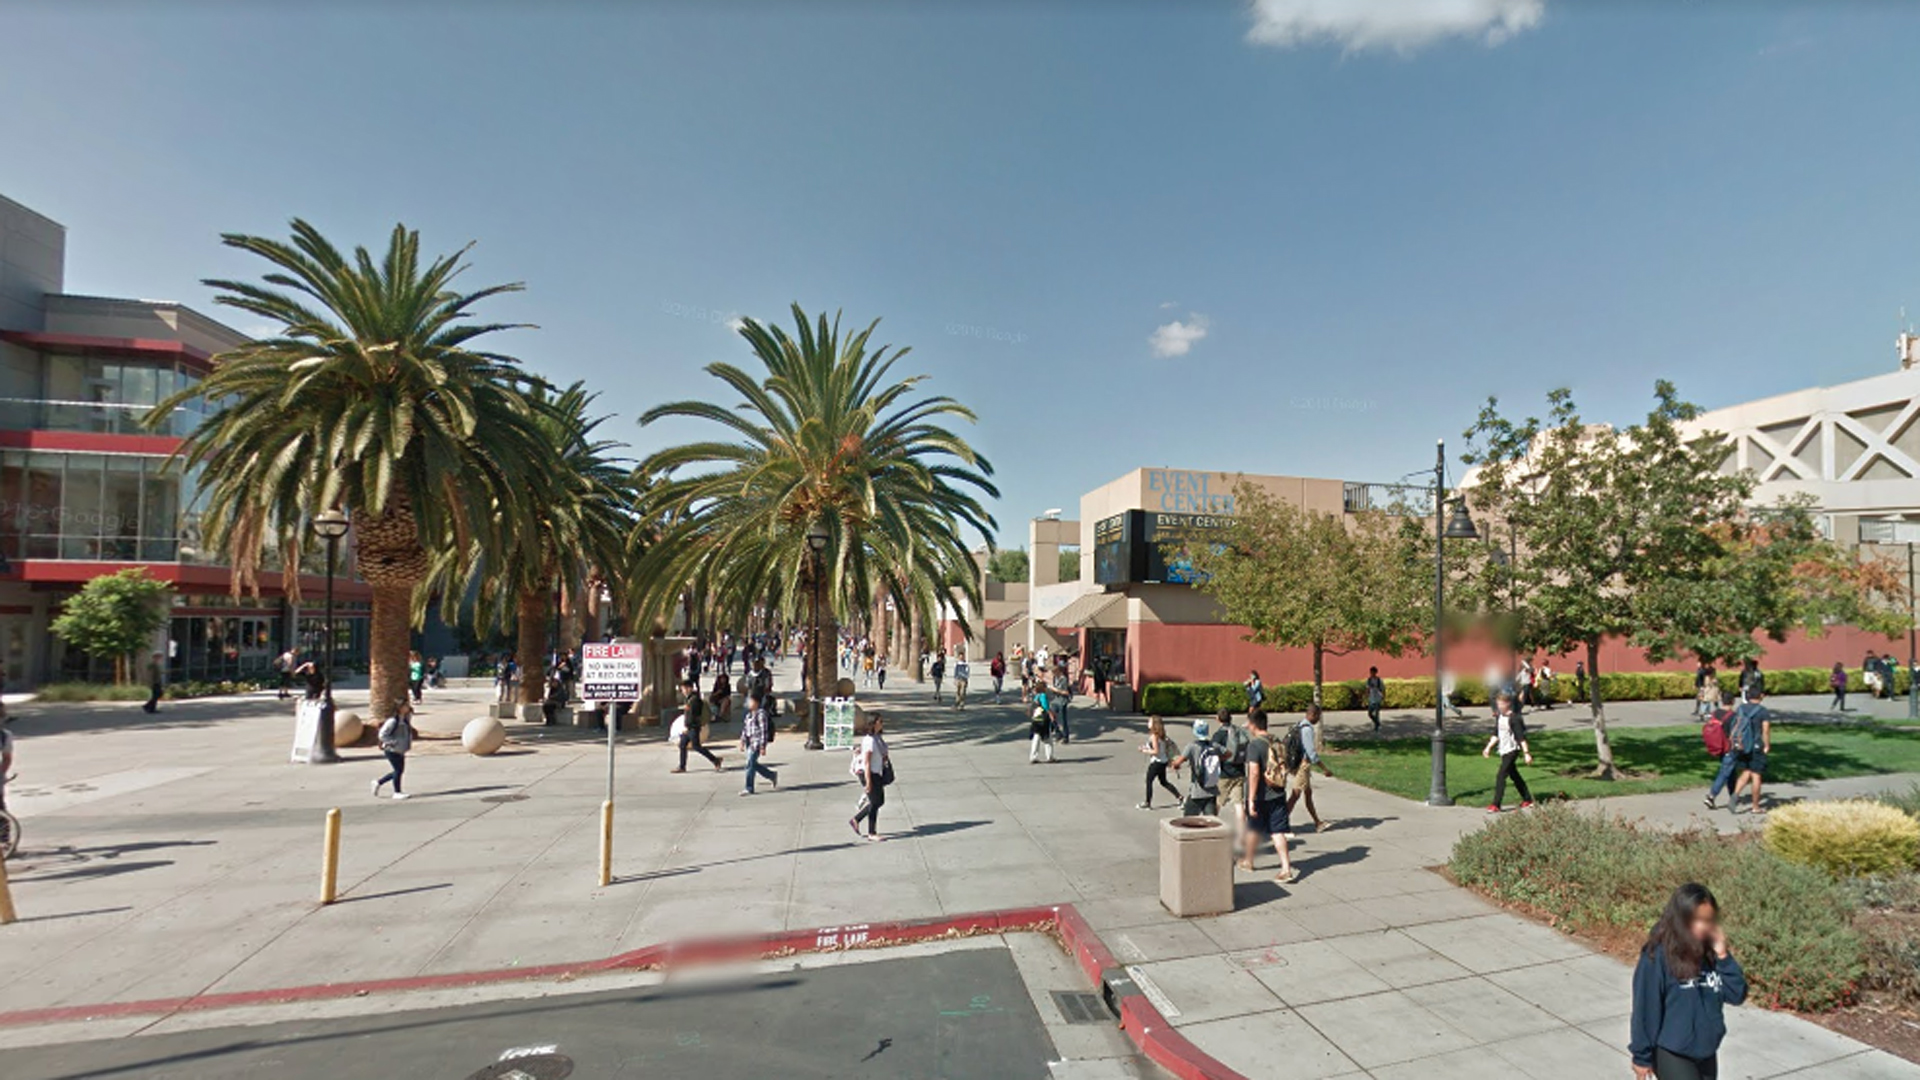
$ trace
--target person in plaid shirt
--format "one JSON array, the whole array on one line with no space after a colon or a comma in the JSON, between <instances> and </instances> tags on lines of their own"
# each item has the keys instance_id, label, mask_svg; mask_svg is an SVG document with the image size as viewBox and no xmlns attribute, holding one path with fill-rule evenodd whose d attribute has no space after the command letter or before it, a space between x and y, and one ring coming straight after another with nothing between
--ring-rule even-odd
<instances>
[{"instance_id":1,"label":"person in plaid shirt","mask_svg":"<svg viewBox=\"0 0 1920 1080\"><path fill-rule=\"evenodd\" d=\"M745 786L740 796L754 795L756 775L763 775L777 788L778 776L776 771L759 763L772 739L772 728L770 718L765 708L762 693L757 690L749 694L747 711L743 719L741 737L741 748L746 755Z\"/></svg>"}]
</instances>

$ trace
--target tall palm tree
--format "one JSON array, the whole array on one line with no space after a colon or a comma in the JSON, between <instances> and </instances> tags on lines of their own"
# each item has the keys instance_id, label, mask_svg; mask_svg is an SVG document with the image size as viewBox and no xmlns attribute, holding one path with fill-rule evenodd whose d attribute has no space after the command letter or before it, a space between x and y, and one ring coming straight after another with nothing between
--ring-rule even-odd
<instances>
[{"instance_id":1,"label":"tall palm tree","mask_svg":"<svg viewBox=\"0 0 1920 1080\"><path fill-rule=\"evenodd\" d=\"M890 381L890 371L909 349L868 345L878 321L846 336L823 312L814 323L794 304L794 333L749 318L739 330L765 374L718 362L705 368L741 399L733 406L698 401L663 403L641 416L643 426L671 416L703 420L726 429L722 437L661 450L644 461L641 469L656 479L643 504L663 521L657 537L637 565L636 606L641 617L667 616L687 588L713 613L741 625L757 608L802 620L808 613L816 563L805 537L811 528L824 527L828 541L818 562L823 608L822 650L812 685L830 687L835 676L833 641L839 617L870 608L878 595L892 598L901 612L914 611L930 622L955 586L979 609L977 574L960 530L967 525L984 537L995 525L979 498L996 496L990 464L940 421L950 417L973 422L975 414L951 397L920 395L921 375Z\"/></svg>"},{"instance_id":2,"label":"tall palm tree","mask_svg":"<svg viewBox=\"0 0 1920 1080\"><path fill-rule=\"evenodd\" d=\"M298 596L297 568L313 515L336 507L350 514L356 567L373 591L370 636L373 711L386 716L404 699L414 593L428 574L434 549L445 542L502 544L502 525L528 519L527 503L551 468L552 454L524 391L536 383L510 357L473 348L476 340L510 325L468 322L475 304L521 286L498 285L462 293L452 286L468 247L421 265L418 233L397 224L379 262L362 246L349 259L307 222L295 219L291 242L225 233L224 244L260 256L272 266L261 284L219 279L205 283L221 291L215 302L270 320L276 332L214 357L214 369L198 389L173 396L154 412L155 425L192 396L203 395L215 409L184 441L177 455L188 469L199 469L207 541L225 551L235 572L235 589L256 588L258 571L277 553L291 595Z\"/></svg>"},{"instance_id":3,"label":"tall palm tree","mask_svg":"<svg viewBox=\"0 0 1920 1080\"><path fill-rule=\"evenodd\" d=\"M516 635L516 660L522 674L520 702L537 704L544 684L549 618L561 616L551 601L561 592L573 607L583 594L593 596L608 579L606 567L619 567L627 558L633 523L633 475L629 462L614 456L624 445L595 436L608 417L588 415L596 396L579 381L558 392L536 387L529 395L536 426L547 443L554 465L525 503L526 518L512 523L507 544L490 552L476 545L462 556L441 559L434 577L437 585L463 575L462 585L442 589L444 597L464 596L470 583L479 585L480 610L502 626L512 624Z\"/></svg>"}]
</instances>

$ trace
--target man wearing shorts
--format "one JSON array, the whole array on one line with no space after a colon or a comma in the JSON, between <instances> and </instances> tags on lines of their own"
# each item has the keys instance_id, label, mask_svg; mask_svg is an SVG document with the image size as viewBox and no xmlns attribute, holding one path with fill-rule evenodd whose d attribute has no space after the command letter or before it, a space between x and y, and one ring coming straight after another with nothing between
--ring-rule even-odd
<instances>
[{"instance_id":1,"label":"man wearing shorts","mask_svg":"<svg viewBox=\"0 0 1920 1080\"><path fill-rule=\"evenodd\" d=\"M1270 783L1284 776L1284 751L1275 745L1268 733L1267 718L1264 711L1256 708L1249 713L1250 740L1247 748L1245 776L1245 816L1248 837L1249 865L1262 837L1271 842L1280 860L1280 870L1274 881L1285 885L1296 880L1297 874L1290 862L1288 839L1290 828L1288 813L1289 806L1284 789Z\"/></svg>"},{"instance_id":2,"label":"man wearing shorts","mask_svg":"<svg viewBox=\"0 0 1920 1080\"><path fill-rule=\"evenodd\" d=\"M1321 716L1321 707L1317 704L1308 704L1304 718L1296 726L1297 738L1288 740L1283 751L1287 757L1291 792L1286 800L1289 815L1304 795L1307 809L1317 831L1325 831L1327 824L1318 814L1314 801L1311 782L1312 770L1317 767L1326 775L1332 776L1331 770L1322 760L1317 750L1318 722Z\"/></svg>"},{"instance_id":3,"label":"man wearing shorts","mask_svg":"<svg viewBox=\"0 0 1920 1080\"><path fill-rule=\"evenodd\" d=\"M1735 779L1730 800L1730 810L1736 813L1741 789L1750 783L1752 788L1751 813L1761 814L1761 789L1771 747L1771 731L1770 714L1760 705L1765 692L1750 686L1745 702L1735 710L1731 739L1733 746Z\"/></svg>"}]
</instances>

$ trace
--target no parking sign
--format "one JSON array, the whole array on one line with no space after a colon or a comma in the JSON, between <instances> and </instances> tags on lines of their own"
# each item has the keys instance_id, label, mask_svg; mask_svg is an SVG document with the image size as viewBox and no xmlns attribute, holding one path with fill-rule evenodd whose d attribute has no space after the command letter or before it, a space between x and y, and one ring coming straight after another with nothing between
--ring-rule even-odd
<instances>
[{"instance_id":1,"label":"no parking sign","mask_svg":"<svg viewBox=\"0 0 1920 1080\"><path fill-rule=\"evenodd\" d=\"M587 644L582 646L580 693L582 700L599 702L636 700L640 695L645 645L637 643Z\"/></svg>"}]
</instances>

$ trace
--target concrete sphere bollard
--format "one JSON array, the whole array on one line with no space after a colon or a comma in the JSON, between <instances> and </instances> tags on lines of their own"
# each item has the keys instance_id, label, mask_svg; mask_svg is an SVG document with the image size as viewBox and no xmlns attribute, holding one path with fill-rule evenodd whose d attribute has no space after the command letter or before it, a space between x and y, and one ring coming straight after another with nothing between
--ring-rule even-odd
<instances>
[{"instance_id":1,"label":"concrete sphere bollard","mask_svg":"<svg viewBox=\"0 0 1920 1080\"><path fill-rule=\"evenodd\" d=\"M472 720L463 728L461 738L463 747L471 754L478 756L488 756L498 751L505 743L507 734L504 725L497 719L490 717L480 717Z\"/></svg>"},{"instance_id":2,"label":"concrete sphere bollard","mask_svg":"<svg viewBox=\"0 0 1920 1080\"><path fill-rule=\"evenodd\" d=\"M359 714L351 712L336 713L334 720L335 746L346 747L357 745L365 734L365 725Z\"/></svg>"}]
</instances>

